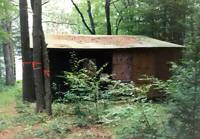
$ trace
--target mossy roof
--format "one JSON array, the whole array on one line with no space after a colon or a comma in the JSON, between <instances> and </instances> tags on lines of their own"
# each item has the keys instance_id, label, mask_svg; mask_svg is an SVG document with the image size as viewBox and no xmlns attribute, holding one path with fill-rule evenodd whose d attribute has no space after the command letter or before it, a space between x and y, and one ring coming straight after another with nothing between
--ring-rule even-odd
<instances>
[{"instance_id":1,"label":"mossy roof","mask_svg":"<svg viewBox=\"0 0 200 139\"><path fill-rule=\"evenodd\" d=\"M70 49L113 49L142 48L183 48L184 46L159 40L144 36L140 36L122 35L71 35L59 34L55 34L53 35L45 35L46 41L48 45L47 47L50 48Z\"/></svg>"}]
</instances>

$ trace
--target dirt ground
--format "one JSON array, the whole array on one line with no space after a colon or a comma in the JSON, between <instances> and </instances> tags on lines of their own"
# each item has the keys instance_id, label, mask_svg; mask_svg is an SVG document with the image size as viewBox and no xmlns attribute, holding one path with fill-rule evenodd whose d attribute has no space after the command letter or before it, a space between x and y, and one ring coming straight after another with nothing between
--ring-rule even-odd
<instances>
[{"instance_id":1,"label":"dirt ground","mask_svg":"<svg viewBox=\"0 0 200 139\"><path fill-rule=\"evenodd\" d=\"M111 139L112 137L111 131L110 133L108 130L107 130L97 126L92 126L90 127L82 128L78 127L73 129L71 134L67 137L70 139L86 139L90 138L95 139Z\"/></svg>"},{"instance_id":2,"label":"dirt ground","mask_svg":"<svg viewBox=\"0 0 200 139\"><path fill-rule=\"evenodd\" d=\"M5 131L0 132L0 139L11 139L15 138L18 133L23 130L23 127L22 126L19 126L12 128L4 130Z\"/></svg>"},{"instance_id":3,"label":"dirt ground","mask_svg":"<svg viewBox=\"0 0 200 139\"><path fill-rule=\"evenodd\" d=\"M11 128L1 131L0 132L0 139L13 139L17 134L19 132L24 128L20 126L18 126L16 127ZM9 105L5 107L4 108L0 107L0 114L2 114L6 115L13 116L17 114L15 107L15 105L13 104L11 105Z\"/></svg>"}]
</instances>

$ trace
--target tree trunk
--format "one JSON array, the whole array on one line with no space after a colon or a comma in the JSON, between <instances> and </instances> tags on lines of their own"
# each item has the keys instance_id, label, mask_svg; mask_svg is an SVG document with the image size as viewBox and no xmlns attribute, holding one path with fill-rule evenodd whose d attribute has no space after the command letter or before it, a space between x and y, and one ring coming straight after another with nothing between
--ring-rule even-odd
<instances>
[{"instance_id":1,"label":"tree trunk","mask_svg":"<svg viewBox=\"0 0 200 139\"><path fill-rule=\"evenodd\" d=\"M110 0L105 0L105 7L106 21L107 31L107 35L112 35L112 32L110 18Z\"/></svg>"},{"instance_id":2,"label":"tree trunk","mask_svg":"<svg viewBox=\"0 0 200 139\"><path fill-rule=\"evenodd\" d=\"M23 101L26 101L31 102L35 101L34 81L33 77L32 60L32 53L30 49L29 29L28 24L28 19L27 4L27 0L19 0L20 14L20 20L21 38L21 45L22 53L23 71L23 83L22 87L23 93Z\"/></svg>"},{"instance_id":3,"label":"tree trunk","mask_svg":"<svg viewBox=\"0 0 200 139\"><path fill-rule=\"evenodd\" d=\"M52 98L50 84L50 77L49 64L49 60L47 48L47 45L45 41L45 37L43 32L42 23L42 16L41 18L42 10L42 5L41 0L34 0L36 1L32 1L32 6L34 15L33 18L33 64L34 76L36 95L36 112L42 112L45 110L50 116L52 113L51 105L52 101Z\"/></svg>"},{"instance_id":4,"label":"tree trunk","mask_svg":"<svg viewBox=\"0 0 200 139\"><path fill-rule=\"evenodd\" d=\"M45 108L45 101L44 97L45 95L43 74L42 59L42 44L41 37L42 33L41 28L41 11L42 13L41 4L41 0L34 0L33 17L33 63L32 61L34 76L34 80L36 96L36 113L43 112Z\"/></svg>"},{"instance_id":5,"label":"tree trunk","mask_svg":"<svg viewBox=\"0 0 200 139\"><path fill-rule=\"evenodd\" d=\"M118 20L116 20L116 27L115 34L118 35L120 24L122 21L123 17L121 15L121 18L120 16Z\"/></svg>"},{"instance_id":6,"label":"tree trunk","mask_svg":"<svg viewBox=\"0 0 200 139\"><path fill-rule=\"evenodd\" d=\"M113 5L115 9L118 14L118 16L116 20L115 27L116 25L115 30L115 34L118 35L120 25L123 19L123 14L122 16L123 10L120 11L120 9L119 11L117 7L114 2Z\"/></svg>"},{"instance_id":7,"label":"tree trunk","mask_svg":"<svg viewBox=\"0 0 200 139\"><path fill-rule=\"evenodd\" d=\"M95 34L96 34L94 21L91 8L91 1L89 0L87 0L88 8L88 10L87 10L90 21L91 29L94 35Z\"/></svg>"},{"instance_id":8,"label":"tree trunk","mask_svg":"<svg viewBox=\"0 0 200 139\"><path fill-rule=\"evenodd\" d=\"M50 77L49 62L49 58L47 49L47 45L45 41L44 33L42 33L42 37L43 45L42 43L43 47L42 45L43 50L42 48L43 61L43 65L44 71L43 69L44 79L45 97L45 105L47 114L51 115L52 113L51 103L52 103L51 85L50 84Z\"/></svg>"},{"instance_id":9,"label":"tree trunk","mask_svg":"<svg viewBox=\"0 0 200 139\"><path fill-rule=\"evenodd\" d=\"M16 81L15 68L15 59L14 48L12 44L11 37L10 39L11 31L11 21L6 21L4 22L3 23L3 27L4 31L8 33L9 37L3 42L3 50L4 58L6 73L6 85L14 85Z\"/></svg>"}]
</instances>

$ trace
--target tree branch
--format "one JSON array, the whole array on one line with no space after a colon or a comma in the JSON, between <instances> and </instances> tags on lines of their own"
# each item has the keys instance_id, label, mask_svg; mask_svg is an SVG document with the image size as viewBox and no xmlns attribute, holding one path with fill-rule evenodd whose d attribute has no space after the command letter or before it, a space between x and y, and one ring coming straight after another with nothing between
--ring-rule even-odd
<instances>
[{"instance_id":1,"label":"tree branch","mask_svg":"<svg viewBox=\"0 0 200 139\"><path fill-rule=\"evenodd\" d=\"M42 2L42 6L48 3L49 3L49 1L47 1L43 3Z\"/></svg>"},{"instance_id":2,"label":"tree branch","mask_svg":"<svg viewBox=\"0 0 200 139\"><path fill-rule=\"evenodd\" d=\"M43 21L43 23L47 23L58 24L62 24L65 25L63 24L69 25L73 25L71 26L76 25L78 24L73 23L60 22L52 21Z\"/></svg>"},{"instance_id":3,"label":"tree branch","mask_svg":"<svg viewBox=\"0 0 200 139\"><path fill-rule=\"evenodd\" d=\"M84 17L82 13L76 4L73 0L71 0L72 3L79 14L81 18L83 23L87 29L91 34L95 34L94 33L87 24Z\"/></svg>"},{"instance_id":4,"label":"tree branch","mask_svg":"<svg viewBox=\"0 0 200 139\"><path fill-rule=\"evenodd\" d=\"M123 19L122 12L121 10L120 12L115 4L114 2L113 5L119 15L116 21L116 30L115 31L116 35L118 35L119 27Z\"/></svg>"},{"instance_id":5,"label":"tree branch","mask_svg":"<svg viewBox=\"0 0 200 139\"><path fill-rule=\"evenodd\" d=\"M122 21L123 17L121 15L118 19L117 17L116 24L116 30L115 31L116 35L118 35L119 27Z\"/></svg>"},{"instance_id":6,"label":"tree branch","mask_svg":"<svg viewBox=\"0 0 200 139\"><path fill-rule=\"evenodd\" d=\"M113 4L120 1L121 0L113 0L115 1L111 1L110 4Z\"/></svg>"}]
</instances>

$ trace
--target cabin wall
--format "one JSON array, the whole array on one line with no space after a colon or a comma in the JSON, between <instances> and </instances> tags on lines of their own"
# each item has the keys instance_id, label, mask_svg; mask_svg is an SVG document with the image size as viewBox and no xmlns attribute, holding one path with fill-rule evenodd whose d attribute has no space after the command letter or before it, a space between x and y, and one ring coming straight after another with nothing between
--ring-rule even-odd
<instances>
[{"instance_id":1,"label":"cabin wall","mask_svg":"<svg viewBox=\"0 0 200 139\"><path fill-rule=\"evenodd\" d=\"M137 84L144 83L144 81L139 80L144 74L149 76L153 76L159 79L164 80L168 79L170 76L170 62L172 61L177 62L181 57L181 48L140 48L136 49L104 50L75 50L78 58L80 59L84 58L95 59L98 69L106 63L109 65L105 68L104 73L113 74L113 79L129 81L132 80ZM59 88L66 89L64 86L63 78L59 77L63 75L63 71L70 71L70 66L69 62L70 56L69 52L74 50L60 49L48 49L49 53L51 79L51 83L56 83Z\"/></svg>"},{"instance_id":2,"label":"cabin wall","mask_svg":"<svg viewBox=\"0 0 200 139\"><path fill-rule=\"evenodd\" d=\"M143 76L144 75L157 77L159 79L164 80L169 79L170 75L170 70L169 70L171 65L170 62L177 62L180 60L182 53L181 54L182 50L181 48L140 48L136 49L116 50L113 53L113 69L112 74L114 75L113 77L114 79L125 80L131 80L138 84L144 83L144 81L140 80Z\"/></svg>"},{"instance_id":3,"label":"cabin wall","mask_svg":"<svg viewBox=\"0 0 200 139\"><path fill-rule=\"evenodd\" d=\"M131 76L133 81L137 83L141 83L145 82L139 79L144 78L144 75L151 76L155 76L156 72L155 67L156 57L155 59L156 55L155 50L151 49L136 49L136 50L131 52L133 56L132 63L133 72L132 73L130 76Z\"/></svg>"},{"instance_id":4,"label":"cabin wall","mask_svg":"<svg viewBox=\"0 0 200 139\"><path fill-rule=\"evenodd\" d=\"M180 48L164 48L166 49L161 50L163 49L159 49L155 50L157 51L156 61L155 66L156 74L155 76L160 79L163 80L168 80L171 75L170 70L171 66L170 62L174 62L179 63L182 57L182 49Z\"/></svg>"}]
</instances>

